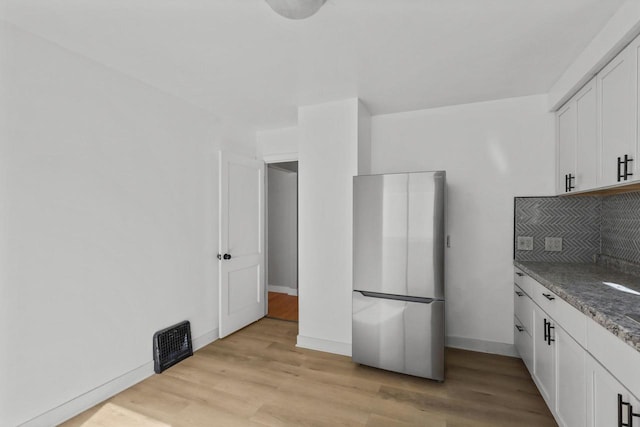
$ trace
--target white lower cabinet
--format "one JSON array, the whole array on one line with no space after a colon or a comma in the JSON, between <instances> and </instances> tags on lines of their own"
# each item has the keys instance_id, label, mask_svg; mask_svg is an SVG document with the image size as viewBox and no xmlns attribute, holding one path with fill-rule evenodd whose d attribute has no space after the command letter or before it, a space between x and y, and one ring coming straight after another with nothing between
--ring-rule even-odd
<instances>
[{"instance_id":1,"label":"white lower cabinet","mask_svg":"<svg viewBox=\"0 0 640 427\"><path fill-rule=\"evenodd\" d=\"M531 299L516 281L514 284L514 342L516 349L521 357L527 368L530 372L534 371L533 361L534 359L533 327L533 320L534 316L533 309L534 305ZM517 271L515 277L523 277L517 273L524 274Z\"/></svg>"},{"instance_id":2,"label":"white lower cabinet","mask_svg":"<svg viewBox=\"0 0 640 427\"><path fill-rule=\"evenodd\" d=\"M556 409L557 420L560 426L585 426L587 415L587 353L563 328L556 326L554 339L556 362Z\"/></svg>"},{"instance_id":3,"label":"white lower cabinet","mask_svg":"<svg viewBox=\"0 0 640 427\"><path fill-rule=\"evenodd\" d=\"M587 383L588 401L587 426L590 427L613 426L625 426L640 425L640 404L620 382L592 357L588 357L588 379ZM631 417L634 421L629 421ZM633 416L634 413L639 416Z\"/></svg>"},{"instance_id":4,"label":"white lower cabinet","mask_svg":"<svg viewBox=\"0 0 640 427\"><path fill-rule=\"evenodd\" d=\"M640 427L640 405L637 373L640 368L640 354L598 325L580 313L563 301L551 299L557 304L546 304L547 299L538 298L541 285L536 282L524 292L525 287L515 283L514 341L517 350L531 374L540 392L559 425L563 427ZM553 311L552 316L540 305L540 301ZM531 324L527 329L521 319L531 319ZM585 331L590 332L586 339Z\"/></svg>"},{"instance_id":5,"label":"white lower cabinet","mask_svg":"<svg viewBox=\"0 0 640 427\"><path fill-rule=\"evenodd\" d=\"M515 329L514 334L514 338L516 348L526 366L529 371L533 372L534 367L533 364L534 354L533 343L533 339L529 332L525 327L522 322L521 323L517 317L514 320Z\"/></svg>"},{"instance_id":6,"label":"white lower cabinet","mask_svg":"<svg viewBox=\"0 0 640 427\"><path fill-rule=\"evenodd\" d=\"M534 346L534 367L533 376L545 401L553 412L555 406L556 372L555 343L552 339L553 335L551 320L545 312L537 306L534 306L534 332L533 336Z\"/></svg>"}]
</instances>

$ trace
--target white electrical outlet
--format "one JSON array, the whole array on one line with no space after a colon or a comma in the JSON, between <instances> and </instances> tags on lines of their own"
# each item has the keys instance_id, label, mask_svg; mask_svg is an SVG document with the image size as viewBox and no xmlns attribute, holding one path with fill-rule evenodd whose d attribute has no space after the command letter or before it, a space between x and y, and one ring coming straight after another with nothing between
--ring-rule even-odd
<instances>
[{"instance_id":1,"label":"white electrical outlet","mask_svg":"<svg viewBox=\"0 0 640 427\"><path fill-rule=\"evenodd\" d=\"M557 252L562 251L562 238L560 237L545 237L545 251L555 251Z\"/></svg>"},{"instance_id":2,"label":"white electrical outlet","mask_svg":"<svg viewBox=\"0 0 640 427\"><path fill-rule=\"evenodd\" d=\"M528 251L534 250L533 249L533 237L527 236L518 236L517 239L517 250Z\"/></svg>"}]
</instances>

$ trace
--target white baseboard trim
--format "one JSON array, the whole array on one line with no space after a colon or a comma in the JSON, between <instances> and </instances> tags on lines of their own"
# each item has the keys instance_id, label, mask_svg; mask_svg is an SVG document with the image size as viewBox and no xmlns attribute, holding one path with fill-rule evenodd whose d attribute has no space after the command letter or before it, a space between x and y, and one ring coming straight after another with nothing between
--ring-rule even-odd
<instances>
[{"instance_id":1,"label":"white baseboard trim","mask_svg":"<svg viewBox=\"0 0 640 427\"><path fill-rule=\"evenodd\" d=\"M446 346L448 347L493 354L515 357L520 357L514 345L505 343L495 342L462 337L448 336L446 338Z\"/></svg>"},{"instance_id":2,"label":"white baseboard trim","mask_svg":"<svg viewBox=\"0 0 640 427\"><path fill-rule=\"evenodd\" d=\"M297 347L337 354L347 356L352 356L352 346L350 343L346 343L315 338L298 335L297 338Z\"/></svg>"},{"instance_id":3,"label":"white baseboard trim","mask_svg":"<svg viewBox=\"0 0 640 427\"><path fill-rule=\"evenodd\" d=\"M194 352L217 340L219 337L219 329L217 328L204 334L192 340L192 345Z\"/></svg>"},{"instance_id":4,"label":"white baseboard trim","mask_svg":"<svg viewBox=\"0 0 640 427\"><path fill-rule=\"evenodd\" d=\"M268 290L269 292L282 293L294 296L298 296L298 292L297 289L291 288L286 286L274 285L268 285Z\"/></svg>"},{"instance_id":5,"label":"white baseboard trim","mask_svg":"<svg viewBox=\"0 0 640 427\"><path fill-rule=\"evenodd\" d=\"M151 376L154 374L154 362L150 361L83 394L28 421L20 425L20 427L36 427L48 425L57 425L88 409L122 391Z\"/></svg>"},{"instance_id":6,"label":"white baseboard trim","mask_svg":"<svg viewBox=\"0 0 640 427\"><path fill-rule=\"evenodd\" d=\"M19 427L38 427L48 425L57 425L108 399L118 393L127 389L149 377L154 375L154 362L150 361L99 386L37 416L19 425ZM217 328L192 340L192 345L195 351L205 346L219 338L219 331Z\"/></svg>"}]
</instances>

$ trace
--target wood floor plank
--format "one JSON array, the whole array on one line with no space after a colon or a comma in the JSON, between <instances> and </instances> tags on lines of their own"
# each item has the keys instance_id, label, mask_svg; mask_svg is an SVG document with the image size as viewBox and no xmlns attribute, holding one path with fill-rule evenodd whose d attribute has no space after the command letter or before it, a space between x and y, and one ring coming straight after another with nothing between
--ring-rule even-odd
<instances>
[{"instance_id":1,"label":"wood floor plank","mask_svg":"<svg viewBox=\"0 0 640 427\"><path fill-rule=\"evenodd\" d=\"M168 393L186 399L191 403L211 406L224 412L244 418L249 418L257 411L263 402L259 399L247 399L245 394L234 393L230 390L220 383L213 387L205 386L173 377L163 376L159 375L152 378L159 378L159 380L148 385L153 387L157 387L164 390Z\"/></svg>"},{"instance_id":2,"label":"wood floor plank","mask_svg":"<svg viewBox=\"0 0 640 427\"><path fill-rule=\"evenodd\" d=\"M272 318L298 322L298 298L299 297L282 293L268 292L268 316Z\"/></svg>"},{"instance_id":3,"label":"wood floor plank","mask_svg":"<svg viewBox=\"0 0 640 427\"><path fill-rule=\"evenodd\" d=\"M104 425L106 410L97 415L107 401L119 407L118 418L133 410L132 423L148 418L174 427L235 426L336 426L401 427L412 426L435 427L499 427L506 426L533 427L556 426L554 420L520 359L447 348L446 381L442 383L354 364L350 358L296 347L297 323L265 318L230 336L210 344L179 364L132 387L65 423L63 427L78 427L95 419Z\"/></svg>"},{"instance_id":4,"label":"wood floor plank","mask_svg":"<svg viewBox=\"0 0 640 427\"><path fill-rule=\"evenodd\" d=\"M375 406L372 410L371 417L375 420L379 417L384 419L391 420L413 426L434 425L439 427L447 425L453 415L445 416L429 411L424 408L419 409L405 403L391 400L377 400Z\"/></svg>"},{"instance_id":5,"label":"wood floor plank","mask_svg":"<svg viewBox=\"0 0 640 427\"><path fill-rule=\"evenodd\" d=\"M83 423L83 427L111 427L115 425L122 427L172 427L167 424L142 415L111 403L108 403L94 413L92 417Z\"/></svg>"}]
</instances>

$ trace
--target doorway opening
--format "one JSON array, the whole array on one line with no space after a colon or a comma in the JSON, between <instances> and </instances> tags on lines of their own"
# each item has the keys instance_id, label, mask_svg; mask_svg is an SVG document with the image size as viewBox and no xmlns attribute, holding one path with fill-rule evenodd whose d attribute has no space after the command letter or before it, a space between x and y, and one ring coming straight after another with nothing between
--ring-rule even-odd
<instances>
[{"instance_id":1,"label":"doorway opening","mask_svg":"<svg viewBox=\"0 0 640 427\"><path fill-rule=\"evenodd\" d=\"M266 223L267 233L267 272L268 306L267 317L298 322L298 161L292 161L284 162L267 164L267 189L266 193L267 201L267 219Z\"/></svg>"}]
</instances>

